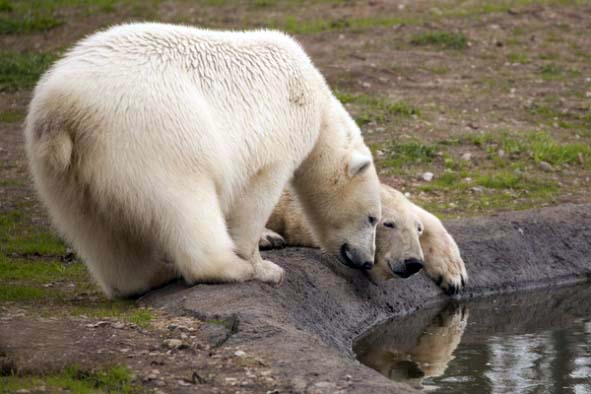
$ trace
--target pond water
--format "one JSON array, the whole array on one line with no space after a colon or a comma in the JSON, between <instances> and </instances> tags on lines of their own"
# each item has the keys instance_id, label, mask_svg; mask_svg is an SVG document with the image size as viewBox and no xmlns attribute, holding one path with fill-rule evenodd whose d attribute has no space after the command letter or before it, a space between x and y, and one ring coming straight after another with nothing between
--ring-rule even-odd
<instances>
[{"instance_id":1,"label":"pond water","mask_svg":"<svg viewBox=\"0 0 591 394\"><path fill-rule=\"evenodd\" d=\"M426 392L441 393L500 393L560 393L591 394L591 283L572 287L498 296L466 302L452 302L442 307L422 310L403 319L389 322L374 328L355 342L354 350L360 362L376 370L392 380L405 382Z\"/></svg>"}]
</instances>

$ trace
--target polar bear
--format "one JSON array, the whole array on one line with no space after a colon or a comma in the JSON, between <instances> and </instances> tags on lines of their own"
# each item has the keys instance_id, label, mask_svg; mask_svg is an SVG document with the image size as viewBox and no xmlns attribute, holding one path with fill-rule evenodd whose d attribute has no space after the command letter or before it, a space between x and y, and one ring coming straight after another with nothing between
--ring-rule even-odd
<instances>
[{"instance_id":1,"label":"polar bear","mask_svg":"<svg viewBox=\"0 0 591 394\"><path fill-rule=\"evenodd\" d=\"M381 184L382 218L377 230L376 245L375 267L369 272L372 279L377 282L396 276L406 278L424 268L428 276L434 280L447 294L455 294L463 288L469 278L457 244L438 218L411 202L400 192L387 185ZM285 246L301 246L314 247L318 245L310 226L302 214L302 208L295 193L287 187L267 224L267 228L263 233L259 244L262 249L266 249Z\"/></svg>"},{"instance_id":2,"label":"polar bear","mask_svg":"<svg viewBox=\"0 0 591 394\"><path fill-rule=\"evenodd\" d=\"M137 295L181 275L187 283L257 280L278 284L283 280L283 269L259 256L258 239L286 184L290 182L302 205L317 240L326 250L345 258L347 264L370 267L374 260L376 227L381 214L379 183L370 152L354 122L297 42L283 33L271 31L225 32L154 23L118 25L82 40L43 76L34 92L25 126L26 148L36 188L58 230L74 246L107 297Z\"/></svg>"}]
</instances>

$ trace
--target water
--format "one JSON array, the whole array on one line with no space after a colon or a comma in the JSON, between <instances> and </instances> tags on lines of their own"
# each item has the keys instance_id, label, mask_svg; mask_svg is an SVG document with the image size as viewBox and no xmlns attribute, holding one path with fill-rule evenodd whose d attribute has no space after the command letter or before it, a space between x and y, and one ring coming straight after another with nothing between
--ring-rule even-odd
<instances>
[{"instance_id":1,"label":"water","mask_svg":"<svg viewBox=\"0 0 591 394\"><path fill-rule=\"evenodd\" d=\"M401 381L430 393L521 394L562 393L591 394L591 283L573 287L500 296L464 303L450 303L443 307L422 310L404 319L390 322L373 329L355 343L354 350L361 362L395 381Z\"/></svg>"}]
</instances>

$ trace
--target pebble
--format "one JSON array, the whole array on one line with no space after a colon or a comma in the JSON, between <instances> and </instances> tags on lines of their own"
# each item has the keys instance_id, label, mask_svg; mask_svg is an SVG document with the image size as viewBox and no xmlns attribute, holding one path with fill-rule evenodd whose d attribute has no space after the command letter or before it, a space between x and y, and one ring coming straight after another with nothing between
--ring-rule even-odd
<instances>
[{"instance_id":1,"label":"pebble","mask_svg":"<svg viewBox=\"0 0 591 394\"><path fill-rule=\"evenodd\" d=\"M499 149L497 153L500 158L503 158L505 155L505 151L503 149Z\"/></svg>"},{"instance_id":2,"label":"pebble","mask_svg":"<svg viewBox=\"0 0 591 394\"><path fill-rule=\"evenodd\" d=\"M237 350L234 354L235 356L240 357L245 357L246 355L246 353L245 352L241 350Z\"/></svg>"},{"instance_id":3,"label":"pebble","mask_svg":"<svg viewBox=\"0 0 591 394\"><path fill-rule=\"evenodd\" d=\"M125 326L125 324L121 322L117 322L112 324L112 327L116 329L123 329Z\"/></svg>"},{"instance_id":4,"label":"pebble","mask_svg":"<svg viewBox=\"0 0 591 394\"><path fill-rule=\"evenodd\" d=\"M471 191L478 193L480 193L484 191L484 189L483 188L479 186L476 186L471 188Z\"/></svg>"},{"instance_id":5,"label":"pebble","mask_svg":"<svg viewBox=\"0 0 591 394\"><path fill-rule=\"evenodd\" d=\"M467 161L471 161L472 157L472 154L468 152L467 152L465 153L461 156L461 158L462 160Z\"/></svg>"},{"instance_id":6,"label":"pebble","mask_svg":"<svg viewBox=\"0 0 591 394\"><path fill-rule=\"evenodd\" d=\"M171 349L180 349L187 346L179 339L168 339L164 341L163 340L163 345L168 348Z\"/></svg>"},{"instance_id":7,"label":"pebble","mask_svg":"<svg viewBox=\"0 0 591 394\"><path fill-rule=\"evenodd\" d=\"M539 168L544 171L546 172L550 172L554 171L554 169L552 165L547 162L543 161L542 160L539 164Z\"/></svg>"},{"instance_id":8,"label":"pebble","mask_svg":"<svg viewBox=\"0 0 591 394\"><path fill-rule=\"evenodd\" d=\"M427 182L429 182L433 180L434 174L431 172L426 172L421 175L421 179Z\"/></svg>"},{"instance_id":9,"label":"pebble","mask_svg":"<svg viewBox=\"0 0 591 394\"><path fill-rule=\"evenodd\" d=\"M107 321L99 321L99 322L92 324L86 324L86 327L89 328L95 328L107 325L111 322Z\"/></svg>"}]
</instances>

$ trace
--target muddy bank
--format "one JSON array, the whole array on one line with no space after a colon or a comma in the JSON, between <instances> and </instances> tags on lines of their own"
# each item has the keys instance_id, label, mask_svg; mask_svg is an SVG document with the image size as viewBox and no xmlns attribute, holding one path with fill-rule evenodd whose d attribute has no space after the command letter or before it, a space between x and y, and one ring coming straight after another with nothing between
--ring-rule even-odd
<instances>
[{"instance_id":1,"label":"muddy bank","mask_svg":"<svg viewBox=\"0 0 591 394\"><path fill-rule=\"evenodd\" d=\"M352 340L374 324L397 315L403 315L424 307L444 302L446 298L436 285L421 274L406 280L392 280L379 286L373 285L359 272L350 270L317 250L293 248L265 253L267 257L286 269L287 279L279 289L258 283L227 285L201 285L189 288L177 283L145 296L141 303L165 308L169 311L210 321L211 341L238 348L249 354L262 357L271 365L278 376L291 384L293 392L320 393L396 393L415 392L408 386L391 382L376 372L359 364L354 358L351 348ZM591 278L591 205L567 205L558 207L447 222L447 226L459 243L471 279L461 298L583 281Z\"/></svg>"}]
</instances>

